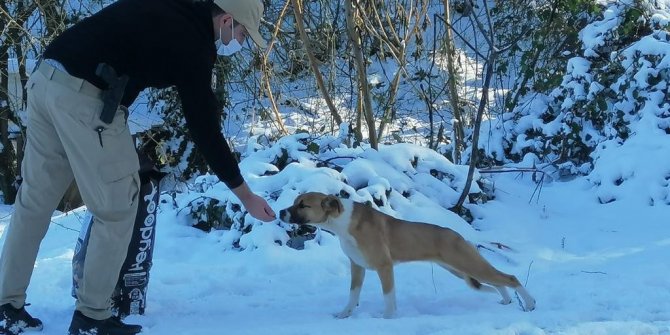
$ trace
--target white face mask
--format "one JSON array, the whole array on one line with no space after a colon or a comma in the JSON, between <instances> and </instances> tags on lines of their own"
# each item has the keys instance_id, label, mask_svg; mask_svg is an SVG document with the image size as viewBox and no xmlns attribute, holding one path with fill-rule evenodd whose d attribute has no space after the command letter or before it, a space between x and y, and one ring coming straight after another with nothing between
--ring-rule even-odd
<instances>
[{"instance_id":1,"label":"white face mask","mask_svg":"<svg viewBox=\"0 0 670 335\"><path fill-rule=\"evenodd\" d=\"M232 24L231 33L232 37L230 42L227 44L223 43L221 37L222 31L220 27L220 38L216 42L217 54L225 56L230 56L238 52L242 49L242 45L239 42L235 37L234 30L234 23Z\"/></svg>"}]
</instances>

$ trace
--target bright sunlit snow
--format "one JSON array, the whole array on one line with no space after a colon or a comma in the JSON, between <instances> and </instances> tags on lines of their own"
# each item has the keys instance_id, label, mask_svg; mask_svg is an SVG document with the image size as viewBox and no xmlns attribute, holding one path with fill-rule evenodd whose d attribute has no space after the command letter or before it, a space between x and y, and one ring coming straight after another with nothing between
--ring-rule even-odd
<instances>
[{"instance_id":1,"label":"bright sunlit snow","mask_svg":"<svg viewBox=\"0 0 670 335\"><path fill-rule=\"evenodd\" d=\"M511 173L491 176L496 188L496 199L473 209L476 217L474 228L436 204L449 200L450 195L412 196L391 195L386 211L402 218L426 221L453 228L476 243L499 242L513 248L512 252L482 252L495 266L518 277L537 300L537 310L523 313L517 302L506 306L498 304L499 296L474 291L444 270L428 263L413 263L396 266L398 317L392 320L381 319L384 304L379 281L375 273L369 273L364 284L360 306L349 319L339 320L332 317L347 303L349 286L349 265L335 237L322 231L300 251L275 243L286 239L284 230L275 223L258 225L240 241L243 251L230 248L236 233L229 231L206 233L186 225L168 196L164 194L158 218L154 267L151 271L146 316L129 316L128 321L143 324L145 334L406 334L670 334L670 282L666 279L670 271L670 229L667 225L668 205L650 206L631 196L602 205L592 185L582 177L567 183L555 182L543 185L538 199L530 174ZM69 295L71 282L71 258L82 219L82 209L56 217L42 246L29 292L30 311L45 321L44 334L62 334L68 327L74 301ZM335 191L341 187L337 172L295 163L276 175L251 179L253 189L262 194L277 187L287 189L272 206L277 211L290 203L294 195L306 190ZM420 147L401 145L387 150L394 155L373 154L342 174L354 173L378 181L391 170L413 168L402 163L402 153L424 153L430 165L440 161ZM385 182L420 190L422 182L399 178ZM207 193L227 198L217 183ZM4 216L0 230L6 229L8 217ZM247 161L243 166L256 165Z\"/></svg>"},{"instance_id":2,"label":"bright sunlit snow","mask_svg":"<svg viewBox=\"0 0 670 335\"><path fill-rule=\"evenodd\" d=\"M591 124L582 127L597 145L592 155L593 163L575 167L574 173L590 174L567 181L547 177L539 186L531 173L476 173L474 178L493 189L494 199L482 204L466 204L475 218L472 225L447 209L456 203L466 180L467 166L455 165L436 152L420 146L405 143L381 146L379 151L344 144L346 130L335 137L310 138L318 153L303 142L311 135L297 133L271 144L263 143L264 121L246 115L225 120L226 136L238 144L243 141L241 171L253 191L267 198L276 212L290 205L298 194L309 191L347 195L356 201L378 203L381 211L403 219L428 222L454 229L473 243L491 248L479 251L500 270L517 276L537 301L536 311L523 313L515 296L513 305L498 305L499 295L476 292L438 266L427 263L400 264L395 268L398 311L396 319L383 319L384 300L377 275L368 271L359 306L350 318L341 320L332 317L346 305L349 295L349 262L334 236L322 230L300 250L288 247L287 224L278 221L262 224L243 212L229 210L239 202L214 175L199 176L188 192L161 195L146 314L125 319L143 325L145 335L205 335L234 334L275 335L410 334L591 335L610 334L670 335L670 142L668 118L667 83L670 54L667 31L648 35L617 55L628 72L607 89L591 75L592 60L621 18L617 11L633 1L602 1L607 11L580 33L584 53L569 60L561 88L571 91L559 105L568 110L580 100L591 99L609 88L618 94L609 107L625 113L631 132L626 140L595 133ZM71 260L86 208L81 209L55 216L39 253L28 294L29 312L45 321L44 335L64 335L73 311ZM518 107L516 118L487 119L481 127L480 149L500 161L505 161L504 142L510 142L510 153L524 158L520 164L507 164L506 168L552 168L524 150L543 144L525 135L529 129L549 136L563 131L565 113L545 125L541 118L554 95L538 95ZM244 235L239 229L205 232L191 227L190 204L207 198L222 201L234 222L244 221L252 230ZM318 129L324 122L282 109L287 128ZM320 99L302 96L308 88L285 93L290 101L322 112L327 110ZM134 131L160 122L159 117L139 111L129 121ZM656 1L653 21L660 25L670 22L670 1ZM368 80L374 85L388 84L392 78L381 64L373 64ZM0 236L7 229L13 207L2 206L0 215ZM399 103L426 109L416 96L403 96ZM277 168L278 157L289 157L288 166ZM471 193L488 192L473 182ZM647 78L663 75L663 80L650 84ZM497 250L492 243L501 243L512 250ZM335 101L346 101L345 97L333 96ZM232 135L252 133L250 138ZM475 70L467 73L476 79Z\"/></svg>"}]
</instances>

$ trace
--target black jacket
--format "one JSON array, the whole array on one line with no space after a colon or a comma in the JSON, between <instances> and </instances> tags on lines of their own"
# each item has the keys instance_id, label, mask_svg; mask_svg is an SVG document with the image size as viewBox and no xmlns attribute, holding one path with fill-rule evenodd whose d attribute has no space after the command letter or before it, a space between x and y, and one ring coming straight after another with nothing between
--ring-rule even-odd
<instances>
[{"instance_id":1,"label":"black jacket","mask_svg":"<svg viewBox=\"0 0 670 335\"><path fill-rule=\"evenodd\" d=\"M95 73L98 63L106 63L112 66L119 75L126 74L130 77L122 102L123 106L129 106L141 91L148 87L161 88L175 86L179 93L187 126L198 149L204 156L210 167L228 187L234 188L243 183L238 164L222 134L217 101L211 87L213 66L216 59L215 38L211 12L206 1L180 0L118 0L95 14L81 21L58 36L45 50L42 58L58 60L71 75L84 79L103 90L107 86Z\"/></svg>"}]
</instances>

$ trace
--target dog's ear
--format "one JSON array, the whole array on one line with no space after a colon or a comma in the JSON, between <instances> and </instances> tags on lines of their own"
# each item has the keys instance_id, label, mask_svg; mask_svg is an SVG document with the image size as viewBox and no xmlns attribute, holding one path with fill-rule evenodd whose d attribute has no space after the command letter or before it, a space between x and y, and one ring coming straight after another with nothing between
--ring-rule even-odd
<instances>
[{"instance_id":1,"label":"dog's ear","mask_svg":"<svg viewBox=\"0 0 670 335\"><path fill-rule=\"evenodd\" d=\"M343 207L340 200L335 196L331 195L329 195L322 200L321 205L325 212L333 212L339 214L343 211Z\"/></svg>"}]
</instances>

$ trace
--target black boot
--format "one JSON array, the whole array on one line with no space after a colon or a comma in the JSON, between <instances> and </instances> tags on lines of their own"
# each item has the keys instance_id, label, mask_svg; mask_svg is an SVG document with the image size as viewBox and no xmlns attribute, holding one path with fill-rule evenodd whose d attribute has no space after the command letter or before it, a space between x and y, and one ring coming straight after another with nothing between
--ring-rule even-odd
<instances>
[{"instance_id":1,"label":"black boot","mask_svg":"<svg viewBox=\"0 0 670 335\"><path fill-rule=\"evenodd\" d=\"M43 325L40 319L34 318L25 310L25 306L18 309L14 308L10 303L0 306L0 330L1 334L16 335L28 330L43 330Z\"/></svg>"},{"instance_id":2,"label":"black boot","mask_svg":"<svg viewBox=\"0 0 670 335\"><path fill-rule=\"evenodd\" d=\"M95 320L84 315L79 311L75 311L69 328L69 335L86 335L90 334L103 335L133 335L141 332L142 328L140 325L136 325L124 324L118 317L112 317L102 320Z\"/></svg>"}]
</instances>

